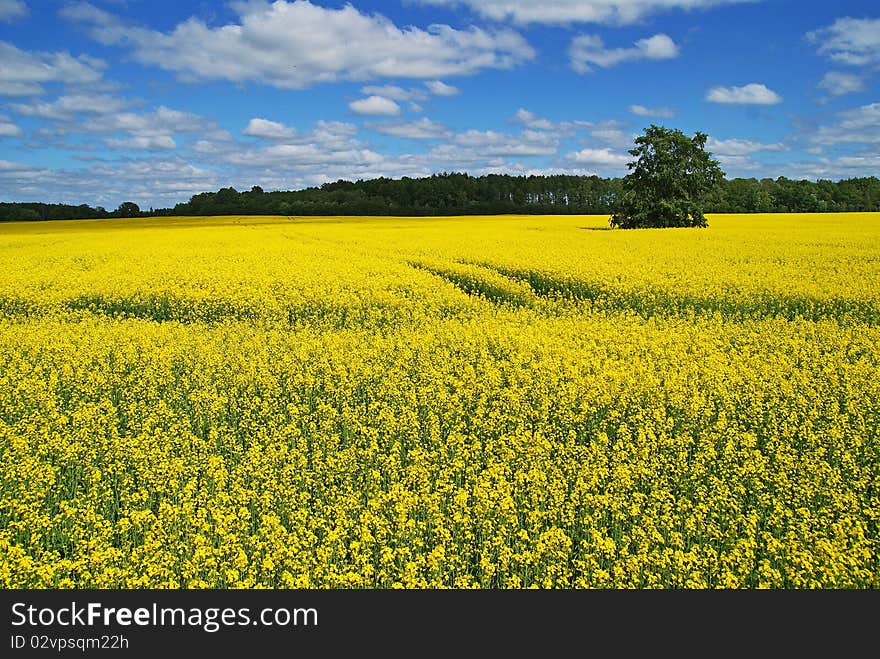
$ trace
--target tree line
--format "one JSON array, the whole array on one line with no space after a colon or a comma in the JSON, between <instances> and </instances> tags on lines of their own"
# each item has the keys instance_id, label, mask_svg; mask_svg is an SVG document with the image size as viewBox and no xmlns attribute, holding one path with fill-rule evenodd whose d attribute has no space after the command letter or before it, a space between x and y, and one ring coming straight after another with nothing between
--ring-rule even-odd
<instances>
[{"instance_id":1,"label":"tree line","mask_svg":"<svg viewBox=\"0 0 880 659\"><path fill-rule=\"evenodd\" d=\"M93 207L86 204L74 205L55 203L31 202L20 203L10 202L0 202L0 221L41 221L54 220L97 219L148 216L154 213L153 208L144 213L134 202L124 202L114 211L108 211L102 206Z\"/></svg>"},{"instance_id":2,"label":"tree line","mask_svg":"<svg viewBox=\"0 0 880 659\"><path fill-rule=\"evenodd\" d=\"M258 186L240 192L231 187L198 194L172 208L142 210L132 202L125 202L111 212L99 206L34 203L0 203L0 221L77 219L145 216L248 215L406 215L525 214L613 214L624 193L624 179L566 175L532 176L497 175L471 176L465 173L443 173L421 178L380 178L353 182L342 180L300 190L265 192ZM831 212L880 211L880 179L874 176L841 180L794 180L786 178L721 178L706 195L704 211L714 213Z\"/></svg>"}]
</instances>

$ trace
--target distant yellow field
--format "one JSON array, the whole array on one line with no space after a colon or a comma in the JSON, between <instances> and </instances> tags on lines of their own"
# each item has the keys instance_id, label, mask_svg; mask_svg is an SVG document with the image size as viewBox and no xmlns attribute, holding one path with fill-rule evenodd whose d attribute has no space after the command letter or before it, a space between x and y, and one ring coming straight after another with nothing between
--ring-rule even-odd
<instances>
[{"instance_id":1,"label":"distant yellow field","mask_svg":"<svg viewBox=\"0 0 880 659\"><path fill-rule=\"evenodd\" d=\"M513 216L434 218L190 218L0 223L0 588L230 587L859 588L880 588L880 214L856 214L711 216L709 229L609 231L607 216Z\"/></svg>"}]
</instances>

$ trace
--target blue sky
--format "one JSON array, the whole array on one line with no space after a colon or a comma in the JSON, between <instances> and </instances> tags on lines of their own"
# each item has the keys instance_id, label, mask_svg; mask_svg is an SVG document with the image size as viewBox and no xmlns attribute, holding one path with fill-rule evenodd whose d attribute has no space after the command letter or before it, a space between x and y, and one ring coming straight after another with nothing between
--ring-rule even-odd
<instances>
[{"instance_id":1,"label":"blue sky","mask_svg":"<svg viewBox=\"0 0 880 659\"><path fill-rule=\"evenodd\" d=\"M418 176L445 171L522 174L563 173L624 176L633 137L651 123L709 134L709 147L729 177L845 178L880 174L880 8L875 1L749 0L400 0L207 2L202 0L0 0L0 200L84 203L112 208L128 199L146 207L168 207L198 192L223 188L295 189L341 179Z\"/></svg>"}]
</instances>

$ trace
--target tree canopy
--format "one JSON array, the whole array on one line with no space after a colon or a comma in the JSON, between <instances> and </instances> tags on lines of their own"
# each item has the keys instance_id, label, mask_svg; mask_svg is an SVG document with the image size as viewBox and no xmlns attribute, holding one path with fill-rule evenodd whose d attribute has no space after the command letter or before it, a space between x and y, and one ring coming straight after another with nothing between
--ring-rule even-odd
<instances>
[{"instance_id":1,"label":"tree canopy","mask_svg":"<svg viewBox=\"0 0 880 659\"><path fill-rule=\"evenodd\" d=\"M619 201L623 193L623 179L565 175L517 176L494 174L476 177L463 173L445 173L421 178L383 178L354 181L338 181L299 190L263 191L258 185L241 192L229 187L217 192L199 193L173 207L141 210L139 216L258 215L309 216L330 215L412 215L419 216L514 213L519 214L611 214L620 207ZM704 211L708 213L863 212L880 212L880 179L874 176L834 181L828 180L810 181L784 178L734 178L720 181L706 197ZM100 206L53 204L38 202L0 203L0 221L51 220L118 217L119 210L110 211Z\"/></svg>"},{"instance_id":2,"label":"tree canopy","mask_svg":"<svg viewBox=\"0 0 880 659\"><path fill-rule=\"evenodd\" d=\"M140 216L141 212L139 207L135 202L126 201L119 205L114 214L115 216L125 218L132 218Z\"/></svg>"},{"instance_id":3,"label":"tree canopy","mask_svg":"<svg viewBox=\"0 0 880 659\"><path fill-rule=\"evenodd\" d=\"M637 159L627 165L631 172L623 178L623 191L610 222L612 226L621 228L672 227L704 227L708 225L704 212L708 196L725 178L719 164L705 148L708 135L698 132L690 138L678 129L670 129L652 124L635 141L635 147L628 152Z\"/></svg>"}]
</instances>

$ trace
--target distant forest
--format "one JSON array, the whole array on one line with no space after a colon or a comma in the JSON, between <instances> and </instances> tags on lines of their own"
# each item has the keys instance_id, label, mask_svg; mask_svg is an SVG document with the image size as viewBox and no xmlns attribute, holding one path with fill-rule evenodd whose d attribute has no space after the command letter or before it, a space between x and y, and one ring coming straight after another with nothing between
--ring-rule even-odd
<instances>
[{"instance_id":1,"label":"distant forest","mask_svg":"<svg viewBox=\"0 0 880 659\"><path fill-rule=\"evenodd\" d=\"M396 215L537 214L611 214L622 189L622 179L593 176L530 176L490 175L474 177L464 173L443 173L424 178L378 179L335 182L296 191L264 192L258 185L243 193L230 187L194 195L189 201L170 208L143 210L132 202L125 202L112 212L100 207L39 203L0 203L0 221L49 220L146 216L247 215ZM793 180L781 177L776 179L735 178L723 181L714 191L706 206L706 212L733 213L880 211L880 179L873 177L854 178L838 181Z\"/></svg>"}]
</instances>

